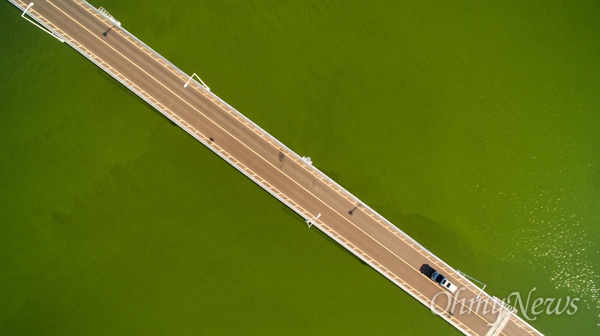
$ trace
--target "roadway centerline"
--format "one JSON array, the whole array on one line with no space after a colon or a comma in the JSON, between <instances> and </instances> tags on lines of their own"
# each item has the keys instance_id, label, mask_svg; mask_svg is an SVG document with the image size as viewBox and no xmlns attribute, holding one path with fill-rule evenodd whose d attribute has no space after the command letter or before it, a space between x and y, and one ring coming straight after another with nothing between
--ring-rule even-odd
<instances>
[{"instance_id":1,"label":"roadway centerline","mask_svg":"<svg viewBox=\"0 0 600 336\"><path fill-rule=\"evenodd\" d=\"M266 159L249 147L228 131L226 130L180 96L164 85L164 84L148 73L134 62L125 56L113 47L97 36L71 16L53 3L48 0L49 3L62 13L80 26L97 39L106 45L144 73L155 81L205 118L211 122L217 127L234 139L243 146L260 158L274 169L274 171L279 172L292 182L302 189L332 211L359 230L397 258L402 261L407 265L415 270L418 270L370 235L343 216L338 211L334 209L328 204L291 178L290 176L278 169ZM254 175L259 175L253 172L252 172ZM323 222L322 220L318 220L319 222ZM375 260L377 259L371 258L371 259ZM173 111L172 113L176 115Z\"/></svg>"},{"instance_id":2,"label":"roadway centerline","mask_svg":"<svg viewBox=\"0 0 600 336\"><path fill-rule=\"evenodd\" d=\"M371 217L382 227L389 231L412 248L418 251L421 255L447 273L453 273L448 269L444 265L440 264L421 248L415 248L414 245L407 242L407 238L400 236L399 232L394 230L388 225L384 223L372 213L366 211L361 206L358 210ZM131 40L130 36L117 29L116 33L129 41L145 54L182 80L187 82L187 78L178 72L166 63L159 57L153 57L154 52L146 49L143 45ZM290 156L287 152L283 153L300 167L327 185L330 189L343 197L348 201L350 205L354 204L357 200L348 200L349 196L338 188L334 188L332 184L327 182L325 178L314 170L309 168L294 156ZM242 118L229 109L224 108L223 104L217 104L223 111L240 121L250 130L264 139L275 149L280 149L265 134L254 127L250 127L249 123L244 122ZM107 24L106 19L88 6L84 6L82 2L76 1L79 6L103 22ZM216 103L218 101L212 98L208 93L194 85L195 90L207 98ZM473 294L478 294L473 290L463 282L461 278L455 278Z\"/></svg>"},{"instance_id":3,"label":"roadway centerline","mask_svg":"<svg viewBox=\"0 0 600 336\"><path fill-rule=\"evenodd\" d=\"M268 161L263 157L247 146L243 143L241 141L211 119L197 109L184 99L169 89L163 84L145 71L136 64L112 47L100 39L104 43L147 75L153 79L158 83L164 87L169 91L175 96L199 113L205 118L210 121L230 136L263 160L272 167L274 168L274 171L280 171ZM405 263L410 267L416 270L412 265L408 264L405 260L400 257L383 245L376 239L370 235L343 216L337 211L330 206L321 199L305 188L285 173L281 172L281 173L297 185L301 187L305 191L330 209L352 225L358 229L389 252ZM88 29L82 25L55 5L52 2L48 1L49 3L82 27L95 37L98 38ZM193 127L188 126L196 131ZM75 40L69 36L74 42ZM306 167L302 166L306 171ZM332 190L336 191L335 189L331 188ZM103 61L104 65L106 63ZM172 113L176 115L173 111ZM414 291L418 293L415 289ZM382 225L381 223L378 224Z\"/></svg>"},{"instance_id":4,"label":"roadway centerline","mask_svg":"<svg viewBox=\"0 0 600 336\"><path fill-rule=\"evenodd\" d=\"M159 57L153 57L154 53L135 41L132 41L129 35L125 34L121 30L116 30L117 33L130 42L147 55L157 62L166 69L181 79L185 82L188 78L182 75L166 63ZM324 177L313 170L308 168L306 164L302 164L300 160L294 156L290 156L286 151L284 155L292 160L300 167L313 176L317 178L332 190L346 199L350 205L355 204L355 200L350 201L345 193L338 188L333 188L333 184L328 182ZM229 109L225 108L223 104L217 104L223 111L240 121L250 130L264 139L275 149L280 149L279 146L256 128L251 126L251 124L244 122L242 118ZM399 232L395 231L383 222L372 213L362 209L361 206L360 211L376 220L378 224L394 234L400 239L406 242L406 238L401 236ZM423 256L443 269L450 272L445 266L438 264L435 259L431 259L431 255L426 253L421 249L414 248L414 244L407 244L411 247L419 252ZM77 1L78 5L91 14L103 21L107 20L96 12L95 12L88 6L83 6L81 2ZM198 87L194 86L195 90L207 98L216 103L218 101L212 98L209 94ZM474 290L471 294L476 294Z\"/></svg>"},{"instance_id":5,"label":"roadway centerline","mask_svg":"<svg viewBox=\"0 0 600 336\"><path fill-rule=\"evenodd\" d=\"M302 189L328 208L346 221L398 259L417 272L419 272L416 268L368 233L334 209L328 204L301 185L285 173L278 169L262 156L248 146L228 131L208 117L186 100L174 92L161 82L147 72L134 62L110 45L90 31L90 30L50 1L47 2L53 6L89 33L114 51L167 90L183 102L223 131L266 163L286 177L292 182ZM476 313L477 317L478 316L488 323L488 320ZM420 294L416 289L412 290ZM379 269L383 265L377 262L380 266ZM302 168L306 169L307 168L301 165ZM376 261L376 259L372 258L371 259ZM320 222L324 223L321 219Z\"/></svg>"},{"instance_id":6,"label":"roadway centerline","mask_svg":"<svg viewBox=\"0 0 600 336\"><path fill-rule=\"evenodd\" d=\"M427 253L420 248L415 248L413 244L406 242L407 238L400 236L399 232L394 230L380 220L375 214L366 211L361 206L358 210L371 217L382 227L389 231L413 249L418 251L421 255L444 271L448 274L454 273L444 265L438 263L438 261L432 258L431 254ZM125 39L129 41L144 53L149 56L155 61L185 82L187 78L178 72L166 63L159 57L153 57L154 53L135 41L132 41L128 35L117 29L116 32ZM348 201L347 194L338 188L333 188L333 184L328 183L326 179L315 171L309 168L294 156L289 156L287 152L284 152L284 155L294 161L303 169L324 183L333 191L337 193L346 199L350 205L354 204L356 200ZM224 108L223 104L217 104L224 112L241 121L247 128L267 141L274 149L279 148L266 135L254 127L249 127L250 123L243 122L241 117L237 116L234 112L229 109ZM85 6L79 1L75 1L79 6L102 21L106 23L106 18L91 10L90 6ZM218 101L212 98L208 93L195 86L194 87L195 90L207 98L216 103ZM479 292L471 288L458 276L456 279L474 295Z\"/></svg>"},{"instance_id":7,"label":"roadway centerline","mask_svg":"<svg viewBox=\"0 0 600 336\"><path fill-rule=\"evenodd\" d=\"M342 215L328 204L301 185L288 175L277 168L267 160L247 145L232 134L203 113L194 106L147 72L127 57L93 33L86 27L80 23L49 0L47 1L49 3L84 29L94 37L110 48L159 84L183 102L223 131L266 163L272 167L275 171L279 172L292 182L302 189L307 193L312 196L325 206L362 232L386 250L415 270L417 269L400 257L362 229L357 226Z\"/></svg>"}]
</instances>

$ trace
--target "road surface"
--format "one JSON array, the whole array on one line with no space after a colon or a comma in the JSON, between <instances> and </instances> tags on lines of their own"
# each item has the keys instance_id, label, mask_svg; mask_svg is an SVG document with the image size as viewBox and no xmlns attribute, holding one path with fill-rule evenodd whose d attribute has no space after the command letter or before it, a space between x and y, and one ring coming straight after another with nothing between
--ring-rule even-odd
<instances>
[{"instance_id":1,"label":"road surface","mask_svg":"<svg viewBox=\"0 0 600 336\"><path fill-rule=\"evenodd\" d=\"M468 335L542 335L540 333L476 286L314 167L307 158L300 157L220 99L197 81L192 81L186 86L190 77L126 31L117 22L82 0L39 0L27 9L26 16L52 31L76 50L96 64L255 182L322 231L360 258L460 331ZM422 264L428 264L443 274L460 289L454 297L419 271ZM31 3L18 0L8 0L23 11Z\"/></svg>"}]
</instances>

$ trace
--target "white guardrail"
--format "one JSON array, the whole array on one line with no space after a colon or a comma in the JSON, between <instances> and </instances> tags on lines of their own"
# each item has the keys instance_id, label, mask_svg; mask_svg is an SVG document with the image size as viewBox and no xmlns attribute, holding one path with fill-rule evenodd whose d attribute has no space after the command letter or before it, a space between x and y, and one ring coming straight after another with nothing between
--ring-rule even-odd
<instances>
[{"instance_id":1,"label":"white guardrail","mask_svg":"<svg viewBox=\"0 0 600 336\"><path fill-rule=\"evenodd\" d=\"M424 305L429 306L430 304L413 293L403 285L392 278L382 270L320 226L313 214L305 214L293 206L229 159L203 139L187 128L163 110L100 63L90 57L82 50L77 48L70 40L63 38L66 43L108 74L133 92L139 97L208 148L270 194L320 230L339 244ZM103 8L97 9L86 1L80 0L85 4L111 22L117 24L118 28L149 50L184 76L189 78L204 91L222 103L276 143L299 160L306 162L305 158L301 157L263 129L208 89L204 82L199 83L191 76L187 74L124 28L115 18L106 16L107 11ZM476 285L408 235L401 230L325 174L311 164L306 163L308 167L346 194L356 202L379 218L387 225L401 234L413 243L426 252L464 281L478 289ZM466 335L471 335L444 314L438 315ZM31 18L58 37L62 36L31 14ZM14 0L7 0L21 10L26 10ZM529 324L513 313L513 315L524 324ZM483 292L490 301L494 300L489 294Z\"/></svg>"}]
</instances>

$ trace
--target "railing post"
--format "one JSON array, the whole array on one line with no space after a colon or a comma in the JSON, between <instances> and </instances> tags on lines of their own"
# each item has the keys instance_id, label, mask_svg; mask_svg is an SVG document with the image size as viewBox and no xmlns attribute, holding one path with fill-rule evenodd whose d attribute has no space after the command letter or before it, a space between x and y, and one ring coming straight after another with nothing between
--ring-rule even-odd
<instances>
[{"instance_id":1,"label":"railing post","mask_svg":"<svg viewBox=\"0 0 600 336\"><path fill-rule=\"evenodd\" d=\"M57 34L46 29L37 23L30 19L25 16L26 12L35 4L31 1L20 16L45 32L49 34L63 43L65 42L64 39L60 38Z\"/></svg>"},{"instance_id":2,"label":"railing post","mask_svg":"<svg viewBox=\"0 0 600 336\"><path fill-rule=\"evenodd\" d=\"M187 87L191 81L194 76L200 81L200 85L204 87L206 90L210 91L210 89L201 79L196 73L193 73L188 80L184 85L184 88L188 88Z\"/></svg>"},{"instance_id":3,"label":"railing post","mask_svg":"<svg viewBox=\"0 0 600 336\"><path fill-rule=\"evenodd\" d=\"M310 220L311 219L306 220L306 222L308 226L308 228L309 228L314 225L316 224L316 220L321 216L321 213L318 213L314 219Z\"/></svg>"}]
</instances>

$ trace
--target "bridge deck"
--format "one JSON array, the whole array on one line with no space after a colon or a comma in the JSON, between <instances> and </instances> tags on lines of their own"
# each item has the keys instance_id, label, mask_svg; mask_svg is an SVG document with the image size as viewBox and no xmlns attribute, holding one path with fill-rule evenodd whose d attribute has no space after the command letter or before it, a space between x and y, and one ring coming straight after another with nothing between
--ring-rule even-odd
<instances>
[{"instance_id":1,"label":"bridge deck","mask_svg":"<svg viewBox=\"0 0 600 336\"><path fill-rule=\"evenodd\" d=\"M432 304L442 318L467 335L541 335L538 331L505 308L492 310L493 299L485 293L479 294L479 301L472 301L481 291L476 286L314 167L195 81L184 89L188 76L121 27L117 26L85 1L39 0L27 11L30 17L57 34L70 45L177 124L183 129L300 215L306 219L313 219L320 214L314 225L429 308ZM440 287L420 273L419 268L424 263L431 265L459 287L459 300L450 299ZM19 0L8 0L23 11L29 3ZM110 33L103 35L112 26ZM489 302L486 311L484 302Z\"/></svg>"}]
</instances>

